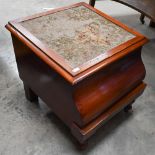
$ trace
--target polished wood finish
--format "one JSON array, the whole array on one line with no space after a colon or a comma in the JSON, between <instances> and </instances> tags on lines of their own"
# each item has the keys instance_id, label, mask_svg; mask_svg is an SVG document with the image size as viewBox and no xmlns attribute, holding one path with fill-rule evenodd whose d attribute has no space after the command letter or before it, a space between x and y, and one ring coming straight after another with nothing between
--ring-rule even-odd
<instances>
[{"instance_id":1,"label":"polished wood finish","mask_svg":"<svg viewBox=\"0 0 155 155\"><path fill-rule=\"evenodd\" d=\"M27 37L31 42L32 43L26 43L29 44L34 43L35 45L36 46L44 52L48 57L52 59L52 64L56 70L70 82L73 84L92 74L98 70L106 65L106 62L102 61L108 58L117 53L119 53L118 54L132 45L135 45L136 42L140 43L139 42L144 40L145 38L139 33L128 27L117 20L98 10L85 3L81 2L82 3L75 4L68 7L64 7L59 9L49 11L45 13L41 13L31 16L24 18L22 18L9 22L8 28L10 26L15 28L19 32L13 32L16 33L21 32L17 35L22 35ZM82 5L90 9L100 15L119 26L123 28L127 31L135 35L136 36L132 39L123 44L120 45L112 49L105 54L102 55L98 58L92 61L91 61L85 65L83 65L79 71L80 72L72 72L72 70L68 64L58 55L53 51L47 47L39 40L23 27L20 23L23 21L28 20L47 15L54 13L58 11L66 10L67 9L76 7ZM60 67L60 65L62 66L66 69L62 71L62 67ZM58 63L55 62L59 62L61 64L59 65ZM66 70L65 74L64 72Z\"/></svg>"},{"instance_id":2,"label":"polished wood finish","mask_svg":"<svg viewBox=\"0 0 155 155\"><path fill-rule=\"evenodd\" d=\"M72 75L50 58L45 52L41 50L40 45L37 45L30 39L28 34L24 32L22 33L20 28L16 26L16 22L10 22L5 27L11 32L15 55L20 78L24 82L24 86L27 99L31 101L36 101L39 96L52 110L70 129L72 133L81 144L84 144L91 135L95 133L97 129L118 112L132 103L144 90L147 85L142 82L146 73L141 57L142 46L148 41L144 36L127 27L114 19L89 6L89 8L94 10L97 13L112 21L128 31L135 35L135 39L125 44L121 47L116 48L115 51L107 51L108 56L102 61L80 73L76 75ZM79 3L75 6L83 5L88 6L86 3ZM56 9L51 12L59 11L61 9ZM47 15L45 13L40 15ZM33 17L29 17L25 19L32 18ZM74 7L75 5L69 7Z\"/></svg>"},{"instance_id":3,"label":"polished wood finish","mask_svg":"<svg viewBox=\"0 0 155 155\"><path fill-rule=\"evenodd\" d=\"M126 57L122 58L119 62L113 64L104 69L104 71L101 71L96 74L95 74L88 79L83 80L82 82L77 84L74 97L76 101L76 104L79 110L84 123L85 124L89 123L90 121L94 119L105 110L108 108L115 102L124 95L131 90L144 78L145 74L145 70L140 57L140 50L142 49L138 49L138 50L131 54ZM113 82L118 83L120 84L118 85L114 85ZM134 78L132 78L132 75L134 75ZM102 95L104 95L104 98L102 98ZM91 97L94 96L93 98Z\"/></svg>"},{"instance_id":4,"label":"polished wood finish","mask_svg":"<svg viewBox=\"0 0 155 155\"><path fill-rule=\"evenodd\" d=\"M136 10L141 13L140 21L141 21L143 25L145 23L144 18L146 16L151 19L151 21L150 26L151 26L155 27L154 24L155 26L154 22L155 24L155 1L153 0L112 0L128 6ZM90 0L89 4L94 7L95 3L96 0Z\"/></svg>"},{"instance_id":5,"label":"polished wood finish","mask_svg":"<svg viewBox=\"0 0 155 155\"><path fill-rule=\"evenodd\" d=\"M96 119L92 121L92 122L85 126L86 127L81 128L77 125L75 123L72 127L72 132L75 137L82 143L83 143L91 136L95 133L97 129L103 125L117 113L127 106L127 105L131 105L129 104L134 101L134 99L138 97L138 96L142 94L146 86L146 84L142 83L134 89L124 97L114 104L111 108L107 109L107 111L102 114Z\"/></svg>"}]
</instances>

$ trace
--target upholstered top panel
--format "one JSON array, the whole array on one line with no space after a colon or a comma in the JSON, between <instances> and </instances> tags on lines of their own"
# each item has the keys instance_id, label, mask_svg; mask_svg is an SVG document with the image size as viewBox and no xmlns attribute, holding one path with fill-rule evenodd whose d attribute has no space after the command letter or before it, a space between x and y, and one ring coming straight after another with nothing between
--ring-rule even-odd
<instances>
[{"instance_id":1,"label":"upholstered top panel","mask_svg":"<svg viewBox=\"0 0 155 155\"><path fill-rule=\"evenodd\" d=\"M33 19L22 22L21 24L37 38L41 41L51 49L61 56L70 66L72 68L80 67L80 66L102 54L135 37L134 35L101 16L89 9L83 6L79 6L73 8L51 14Z\"/></svg>"}]
</instances>

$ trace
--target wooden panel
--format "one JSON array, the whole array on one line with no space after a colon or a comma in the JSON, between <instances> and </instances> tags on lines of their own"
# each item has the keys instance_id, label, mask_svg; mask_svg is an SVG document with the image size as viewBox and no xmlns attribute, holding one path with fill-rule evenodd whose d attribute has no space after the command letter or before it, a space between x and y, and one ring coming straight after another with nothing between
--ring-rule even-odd
<instances>
[{"instance_id":1,"label":"wooden panel","mask_svg":"<svg viewBox=\"0 0 155 155\"><path fill-rule=\"evenodd\" d=\"M113 104L120 98L127 93L142 81L145 76L145 69L141 59L141 55L140 48L133 53L124 57L117 62L110 65L105 68L99 72L77 84L75 88L74 97L77 107L81 115L84 124L90 123L89 122L93 119L97 117L97 116L108 108Z\"/></svg>"},{"instance_id":2,"label":"wooden panel","mask_svg":"<svg viewBox=\"0 0 155 155\"><path fill-rule=\"evenodd\" d=\"M68 82L63 78L49 66L40 59L36 54L32 52L30 48L24 45L19 39L12 35L13 42L15 53L19 75L25 86L28 87L33 90L33 92L43 100L52 110L65 124L69 126L71 125L73 121L79 124L81 123L80 116L77 110L73 100L72 97L72 87L69 82Z\"/></svg>"},{"instance_id":3,"label":"wooden panel","mask_svg":"<svg viewBox=\"0 0 155 155\"><path fill-rule=\"evenodd\" d=\"M134 99L141 95L143 92L146 86L146 84L145 83L141 83L140 85L135 88L129 93L114 104L113 106L103 113L97 118L87 125L85 127L81 128L76 124L75 123L73 124L71 130L72 128L72 133L80 143L84 143L89 137L95 133L97 129L103 125L116 114L120 111L126 106L134 101Z\"/></svg>"}]
</instances>

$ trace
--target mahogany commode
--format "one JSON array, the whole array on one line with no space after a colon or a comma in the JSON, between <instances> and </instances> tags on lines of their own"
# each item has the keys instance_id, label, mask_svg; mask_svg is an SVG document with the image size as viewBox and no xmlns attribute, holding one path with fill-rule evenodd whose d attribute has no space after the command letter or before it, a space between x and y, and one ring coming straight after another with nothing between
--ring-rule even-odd
<instances>
[{"instance_id":1,"label":"mahogany commode","mask_svg":"<svg viewBox=\"0 0 155 155\"><path fill-rule=\"evenodd\" d=\"M142 93L146 86L143 80L145 76L145 69L141 57L141 51L142 47L148 40L142 35L129 28L118 21L85 3L79 3L70 6L52 10L47 12L9 22L5 27L11 32L19 75L24 84L25 94L28 100L33 101L37 101L39 96L52 110L70 129L72 133L80 143L84 143L96 130L108 120L122 109L129 110L134 100Z\"/></svg>"}]
</instances>

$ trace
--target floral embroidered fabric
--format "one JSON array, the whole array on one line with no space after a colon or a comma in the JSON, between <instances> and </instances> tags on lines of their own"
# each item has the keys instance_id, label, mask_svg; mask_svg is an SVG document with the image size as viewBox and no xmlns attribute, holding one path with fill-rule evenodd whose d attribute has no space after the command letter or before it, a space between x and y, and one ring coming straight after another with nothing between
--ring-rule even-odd
<instances>
[{"instance_id":1,"label":"floral embroidered fabric","mask_svg":"<svg viewBox=\"0 0 155 155\"><path fill-rule=\"evenodd\" d=\"M48 15L22 22L21 24L37 38L41 41L51 49L57 53L73 68L78 67L100 55L125 42L135 37L134 35L101 16L89 9L83 6L79 6L74 8L61 11Z\"/></svg>"}]
</instances>

